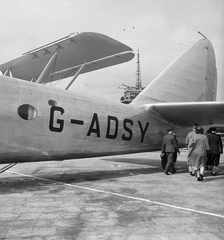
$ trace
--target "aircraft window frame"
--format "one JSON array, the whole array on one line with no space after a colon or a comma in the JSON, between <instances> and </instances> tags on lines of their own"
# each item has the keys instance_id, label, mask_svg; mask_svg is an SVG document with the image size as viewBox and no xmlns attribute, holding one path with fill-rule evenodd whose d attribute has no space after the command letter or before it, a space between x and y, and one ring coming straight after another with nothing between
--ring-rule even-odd
<instances>
[{"instance_id":1,"label":"aircraft window frame","mask_svg":"<svg viewBox=\"0 0 224 240\"><path fill-rule=\"evenodd\" d=\"M38 114L37 111L32 105L28 104L22 104L24 105L20 105L17 110L18 115L23 119L26 120L32 120L36 118Z\"/></svg>"}]
</instances>

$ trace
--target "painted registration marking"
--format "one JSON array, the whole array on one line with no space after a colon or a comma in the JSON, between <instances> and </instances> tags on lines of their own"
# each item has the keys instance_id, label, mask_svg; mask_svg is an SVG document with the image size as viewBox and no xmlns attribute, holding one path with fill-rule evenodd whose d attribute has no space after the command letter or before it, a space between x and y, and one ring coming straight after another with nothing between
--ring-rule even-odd
<instances>
[{"instance_id":1,"label":"painted registration marking","mask_svg":"<svg viewBox=\"0 0 224 240\"><path fill-rule=\"evenodd\" d=\"M122 133L121 139L124 141L131 141L134 136L134 129L136 129L136 125L137 125L140 133L140 137L139 142L143 143L145 135L149 127L149 122L144 121L142 122L138 120L137 122L134 122L133 119L129 119L127 118L120 120L115 116L111 116L109 115L107 116L106 125L106 132L103 133L103 136L108 139L116 139L118 136L119 127L122 125L123 135ZM53 132L62 132L64 128L65 122L65 120L61 117L57 118L58 115L62 116L63 114L64 116L65 111L62 107L58 106L52 106L50 110L49 129ZM97 113L93 113L93 114L86 136L89 136L94 135L99 138L102 136L100 123L101 123ZM80 125L84 125L84 120L76 119L70 119L70 123L73 124Z\"/></svg>"},{"instance_id":2,"label":"painted registration marking","mask_svg":"<svg viewBox=\"0 0 224 240\"><path fill-rule=\"evenodd\" d=\"M83 120L71 119L71 123L74 124L80 125L84 125L84 121Z\"/></svg>"}]
</instances>

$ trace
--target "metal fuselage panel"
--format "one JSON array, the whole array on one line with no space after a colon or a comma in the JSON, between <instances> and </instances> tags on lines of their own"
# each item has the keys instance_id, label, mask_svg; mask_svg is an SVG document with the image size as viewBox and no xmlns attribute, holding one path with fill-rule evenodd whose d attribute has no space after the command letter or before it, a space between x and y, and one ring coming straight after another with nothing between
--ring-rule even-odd
<instances>
[{"instance_id":1,"label":"metal fuselage panel","mask_svg":"<svg viewBox=\"0 0 224 240\"><path fill-rule=\"evenodd\" d=\"M151 116L139 113L136 109L129 105L105 102L101 99L90 98L73 92L49 87L2 76L0 78L0 125L1 129L0 148L0 163L41 161L48 160L59 160L111 155L157 150L160 149L162 138L167 128L168 123L161 121L153 115ZM18 113L18 108L25 104L30 105L36 109L37 113L36 117L30 120L26 120L20 117Z\"/></svg>"}]
</instances>

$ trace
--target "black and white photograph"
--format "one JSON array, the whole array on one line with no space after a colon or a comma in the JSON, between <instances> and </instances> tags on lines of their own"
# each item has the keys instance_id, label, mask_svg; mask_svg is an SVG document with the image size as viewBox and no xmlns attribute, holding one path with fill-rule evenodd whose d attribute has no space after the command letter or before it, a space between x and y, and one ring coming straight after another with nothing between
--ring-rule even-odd
<instances>
[{"instance_id":1,"label":"black and white photograph","mask_svg":"<svg viewBox=\"0 0 224 240\"><path fill-rule=\"evenodd\" d=\"M218 0L32 0L1 0L0 57L0 240L7 240L224 240L224 192L223 188L224 174L224 158L223 154L224 128L224 0Z\"/></svg>"}]
</instances>

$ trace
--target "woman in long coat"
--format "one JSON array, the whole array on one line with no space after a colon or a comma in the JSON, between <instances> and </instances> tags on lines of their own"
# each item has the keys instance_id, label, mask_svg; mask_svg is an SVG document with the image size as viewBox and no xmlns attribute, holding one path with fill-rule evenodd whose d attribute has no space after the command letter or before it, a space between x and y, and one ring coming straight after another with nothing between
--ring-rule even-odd
<instances>
[{"instance_id":1,"label":"woman in long coat","mask_svg":"<svg viewBox=\"0 0 224 240\"><path fill-rule=\"evenodd\" d=\"M196 130L196 134L191 138L191 141L189 147L189 152L188 159L189 157L189 162L194 169L196 174L197 180L199 181L203 181L205 166L207 159L207 152L210 148L209 147L208 139L206 135L202 135L204 131L202 127L198 127Z\"/></svg>"}]
</instances>

